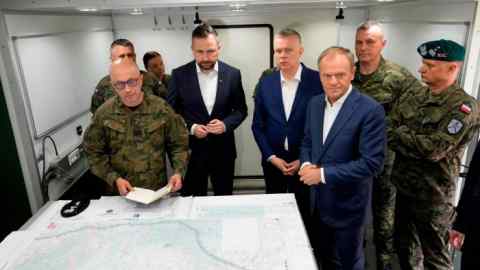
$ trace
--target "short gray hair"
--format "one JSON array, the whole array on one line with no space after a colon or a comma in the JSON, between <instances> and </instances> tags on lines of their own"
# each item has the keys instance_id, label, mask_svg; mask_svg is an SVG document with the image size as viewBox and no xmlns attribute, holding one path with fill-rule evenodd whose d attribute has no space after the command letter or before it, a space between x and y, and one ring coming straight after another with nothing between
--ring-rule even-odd
<instances>
[{"instance_id":1,"label":"short gray hair","mask_svg":"<svg viewBox=\"0 0 480 270\"><path fill-rule=\"evenodd\" d=\"M348 49L343 47L333 46L326 49L322 52L318 58L317 65L320 66L320 62L326 57L330 55L344 55L349 61L352 67L354 67L354 56L352 52Z\"/></svg>"},{"instance_id":2,"label":"short gray hair","mask_svg":"<svg viewBox=\"0 0 480 270\"><path fill-rule=\"evenodd\" d=\"M361 30L368 30L372 28L377 28L383 33L381 24L377 21L373 20L367 20L359 25L356 30L357 32Z\"/></svg>"},{"instance_id":3,"label":"short gray hair","mask_svg":"<svg viewBox=\"0 0 480 270\"><path fill-rule=\"evenodd\" d=\"M277 33L277 36L283 37L287 37L294 36L298 38L300 44L302 44L302 40L301 36L299 32L291 28L285 28L281 30Z\"/></svg>"}]
</instances>

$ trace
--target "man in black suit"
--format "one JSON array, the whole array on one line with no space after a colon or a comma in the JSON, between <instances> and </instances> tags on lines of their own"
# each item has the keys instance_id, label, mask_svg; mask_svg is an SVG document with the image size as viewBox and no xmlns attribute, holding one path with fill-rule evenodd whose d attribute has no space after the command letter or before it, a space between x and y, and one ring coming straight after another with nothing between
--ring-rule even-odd
<instances>
[{"instance_id":1,"label":"man in black suit","mask_svg":"<svg viewBox=\"0 0 480 270\"><path fill-rule=\"evenodd\" d=\"M192 34L192 50L195 60L173 70L169 88L168 101L175 111L183 117L190 133L189 140L191 155L181 195L188 196L203 196L207 195L208 177L210 177L213 189L215 195L232 195L234 168L236 153L234 131L247 116L247 107L241 79L240 71L218 60L220 46L216 32L209 24L201 24L195 28Z\"/></svg>"},{"instance_id":2,"label":"man in black suit","mask_svg":"<svg viewBox=\"0 0 480 270\"><path fill-rule=\"evenodd\" d=\"M457 215L456 219L450 232L450 242L455 249L462 249L462 253L461 270L473 270L480 269L480 262L478 259L478 251L480 248L480 217L478 214L478 208L480 205L480 147L477 145L476 149L471 161L465 183L459 203L456 209Z\"/></svg>"}]
</instances>

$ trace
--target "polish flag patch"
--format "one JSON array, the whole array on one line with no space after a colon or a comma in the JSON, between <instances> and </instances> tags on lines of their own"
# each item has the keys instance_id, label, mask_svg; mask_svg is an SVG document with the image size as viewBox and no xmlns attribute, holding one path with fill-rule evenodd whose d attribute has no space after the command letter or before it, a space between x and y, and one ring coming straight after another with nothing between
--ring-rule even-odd
<instances>
[{"instance_id":1,"label":"polish flag patch","mask_svg":"<svg viewBox=\"0 0 480 270\"><path fill-rule=\"evenodd\" d=\"M460 111L466 114L470 114L471 113L471 109L468 105L464 104L462 104L460 108Z\"/></svg>"}]
</instances>

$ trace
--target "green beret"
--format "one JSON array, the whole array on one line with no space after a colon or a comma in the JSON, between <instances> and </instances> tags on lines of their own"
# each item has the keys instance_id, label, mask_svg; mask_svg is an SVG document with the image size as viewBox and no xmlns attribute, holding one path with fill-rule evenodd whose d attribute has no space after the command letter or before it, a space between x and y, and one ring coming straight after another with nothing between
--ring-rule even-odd
<instances>
[{"instance_id":1,"label":"green beret","mask_svg":"<svg viewBox=\"0 0 480 270\"><path fill-rule=\"evenodd\" d=\"M465 48L461 45L453 41L441 39L440 40L431 41L424 43L417 48L417 52L425 59L444 61L464 61L465 53Z\"/></svg>"}]
</instances>

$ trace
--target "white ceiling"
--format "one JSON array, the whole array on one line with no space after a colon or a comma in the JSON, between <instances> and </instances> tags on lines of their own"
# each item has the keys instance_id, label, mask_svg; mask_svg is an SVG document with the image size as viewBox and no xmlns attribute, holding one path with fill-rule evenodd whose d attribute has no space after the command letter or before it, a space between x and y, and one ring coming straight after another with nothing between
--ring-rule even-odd
<instances>
[{"instance_id":1,"label":"white ceiling","mask_svg":"<svg viewBox=\"0 0 480 270\"><path fill-rule=\"evenodd\" d=\"M79 9L84 8L93 8L97 9L96 13L104 14L105 13L123 13L128 14L135 8L142 8L144 13L159 14L165 13L172 14L194 14L195 7L199 7L199 11L203 13L216 13L231 12L230 4L246 4L245 12L253 12L258 13L265 12L308 9L317 8L335 8L337 0L229 0L217 1L213 0L0 0L0 9L12 11L36 11L80 13ZM341 0L347 8L364 7L379 5L389 5L402 2L432 2L436 3L441 2L473 2L476 0L387 0Z\"/></svg>"}]
</instances>

